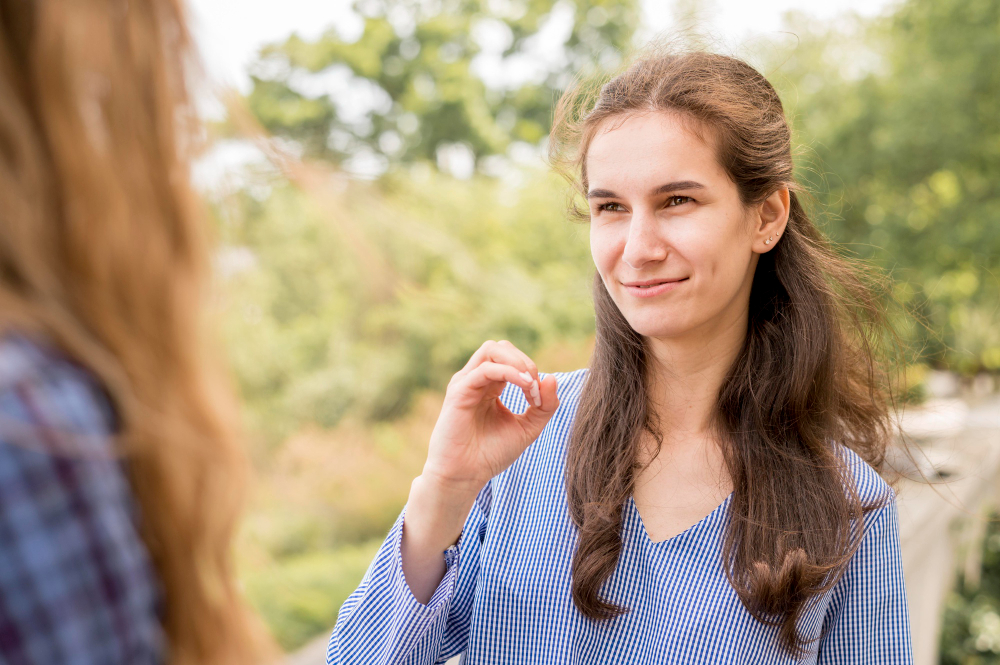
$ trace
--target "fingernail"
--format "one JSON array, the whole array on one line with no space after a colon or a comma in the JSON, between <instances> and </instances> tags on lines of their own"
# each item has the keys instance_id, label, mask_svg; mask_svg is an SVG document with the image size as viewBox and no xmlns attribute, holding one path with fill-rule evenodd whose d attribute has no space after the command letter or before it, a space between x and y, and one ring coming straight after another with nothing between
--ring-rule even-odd
<instances>
[{"instance_id":1,"label":"fingernail","mask_svg":"<svg viewBox=\"0 0 1000 665\"><path fill-rule=\"evenodd\" d=\"M532 381L532 377L529 372L523 371L525 372L520 372L519 375L520 376L526 381Z\"/></svg>"}]
</instances>

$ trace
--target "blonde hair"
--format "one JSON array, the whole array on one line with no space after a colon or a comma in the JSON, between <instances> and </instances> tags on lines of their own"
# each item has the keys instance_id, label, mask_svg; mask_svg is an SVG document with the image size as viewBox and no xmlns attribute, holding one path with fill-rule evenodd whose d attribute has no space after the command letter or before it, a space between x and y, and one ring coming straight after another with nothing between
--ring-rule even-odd
<instances>
[{"instance_id":1,"label":"blonde hair","mask_svg":"<svg viewBox=\"0 0 1000 665\"><path fill-rule=\"evenodd\" d=\"M206 223L190 185L189 158L197 127L185 80L195 64L181 0L0 0L0 312L0 326L38 332L53 340L100 378L113 400L121 425L118 441L142 515L142 534L167 594L164 621L171 663L247 663L270 656L270 643L241 598L233 573L230 550L250 468L237 435L236 403L203 333L207 264Z\"/></svg>"}]
</instances>

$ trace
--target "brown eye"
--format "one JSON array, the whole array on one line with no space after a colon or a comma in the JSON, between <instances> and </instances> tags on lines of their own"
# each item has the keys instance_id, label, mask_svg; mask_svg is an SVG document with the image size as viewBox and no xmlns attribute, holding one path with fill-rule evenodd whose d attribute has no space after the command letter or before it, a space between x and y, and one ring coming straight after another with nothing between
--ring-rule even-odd
<instances>
[{"instance_id":1,"label":"brown eye","mask_svg":"<svg viewBox=\"0 0 1000 665\"><path fill-rule=\"evenodd\" d=\"M598 210L602 211L611 212L625 212L625 207L618 203L610 202L609 203L605 203L598 206Z\"/></svg>"},{"instance_id":2,"label":"brown eye","mask_svg":"<svg viewBox=\"0 0 1000 665\"><path fill-rule=\"evenodd\" d=\"M682 196L673 196L668 199L667 206L670 207L683 204L688 201L693 201L692 197Z\"/></svg>"}]
</instances>

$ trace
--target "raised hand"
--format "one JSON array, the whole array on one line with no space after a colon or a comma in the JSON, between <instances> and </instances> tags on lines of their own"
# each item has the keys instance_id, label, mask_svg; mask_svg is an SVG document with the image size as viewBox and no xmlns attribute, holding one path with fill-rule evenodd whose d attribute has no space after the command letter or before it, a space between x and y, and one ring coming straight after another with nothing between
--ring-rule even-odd
<instances>
[{"instance_id":1,"label":"raised hand","mask_svg":"<svg viewBox=\"0 0 1000 665\"><path fill-rule=\"evenodd\" d=\"M490 341L484 343L449 383L444 403L430 440L428 455L422 474L435 482L475 494L493 477L508 467L540 433L558 406L556 378L550 375L539 384L537 368L530 358L509 341ZM521 386L529 405L525 414L515 415L497 399L508 382Z\"/></svg>"},{"instance_id":2,"label":"raised hand","mask_svg":"<svg viewBox=\"0 0 1000 665\"><path fill-rule=\"evenodd\" d=\"M483 344L449 383L444 402L429 443L428 456L421 475L413 480L404 518L401 552L405 578L415 598L422 603L427 603L445 573L442 551L457 541L476 496L489 480L510 466L539 435L558 407L556 378L551 375L539 383L537 368L530 358L508 341L490 341ZM520 386L530 405L524 414L513 414L498 399L508 382Z\"/></svg>"}]
</instances>

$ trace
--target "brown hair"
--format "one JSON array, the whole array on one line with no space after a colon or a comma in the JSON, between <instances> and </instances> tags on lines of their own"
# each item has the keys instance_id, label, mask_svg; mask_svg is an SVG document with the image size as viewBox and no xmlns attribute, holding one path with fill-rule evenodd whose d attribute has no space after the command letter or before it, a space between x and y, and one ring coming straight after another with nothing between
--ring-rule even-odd
<instances>
[{"instance_id":1,"label":"brown hair","mask_svg":"<svg viewBox=\"0 0 1000 665\"><path fill-rule=\"evenodd\" d=\"M32 331L52 339L100 378L113 400L120 423L119 442L142 513L142 534L166 592L165 626L171 663L244 663L267 657L269 644L243 602L233 575L230 547L250 468L237 436L235 403L202 333L207 257L203 212L191 190L188 162L197 127L185 84L193 53L180 0L0 0L0 306L2 327Z\"/></svg>"},{"instance_id":2,"label":"brown hair","mask_svg":"<svg viewBox=\"0 0 1000 665\"><path fill-rule=\"evenodd\" d=\"M864 514L883 504L864 504L832 440L843 443L880 471L890 433L888 375L882 343L886 325L873 281L832 250L809 218L796 193L788 124L777 92L757 70L737 58L704 52L660 53L640 59L596 92L580 83L560 99L550 146L551 160L570 174L581 194L587 192L586 152L598 126L608 118L652 111L678 113L694 120L714 137L718 159L736 185L744 207L758 204L782 186L792 190L790 216L784 236L771 252L760 255L751 290L747 337L718 394L715 428L734 489L722 549L726 574L747 609L759 620L780 627L780 641L793 655L801 655L805 646L796 624L809 600L836 584L859 544ZM598 589L614 570L621 550L622 509L631 494L639 464L639 444L643 429L662 445L659 424L647 406L647 353L643 337L630 327L595 272L596 344L567 453L566 481L570 511L580 533L573 564L573 601L589 619L608 619L628 610L600 599Z\"/></svg>"}]
</instances>

